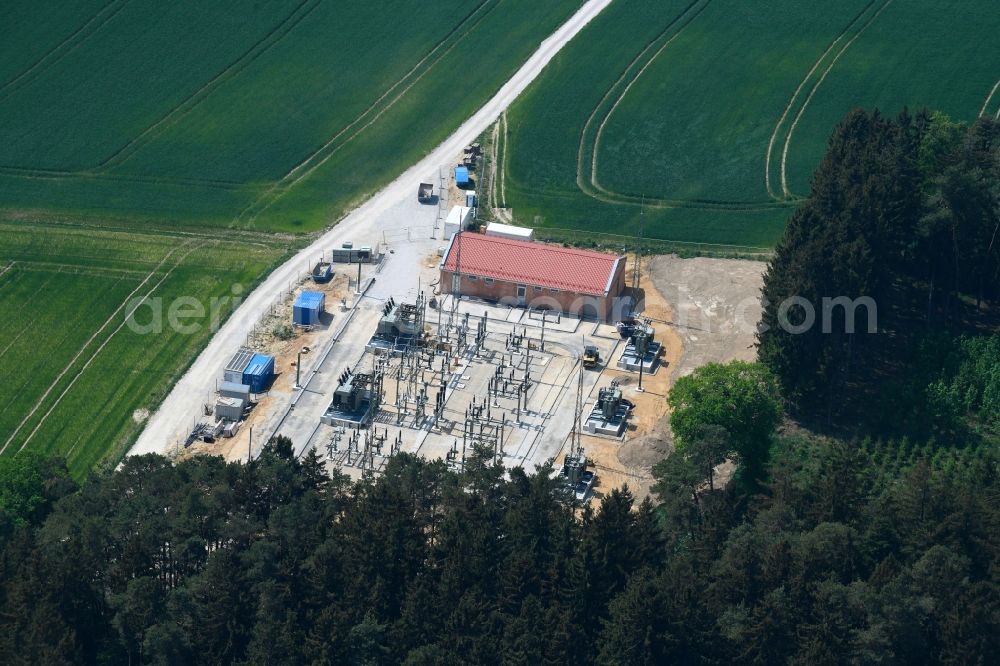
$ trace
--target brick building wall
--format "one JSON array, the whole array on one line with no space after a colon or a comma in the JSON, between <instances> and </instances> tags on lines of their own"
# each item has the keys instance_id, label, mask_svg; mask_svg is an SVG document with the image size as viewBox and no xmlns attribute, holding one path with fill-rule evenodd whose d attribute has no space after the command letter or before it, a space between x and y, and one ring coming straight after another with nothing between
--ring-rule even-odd
<instances>
[{"instance_id":1,"label":"brick building wall","mask_svg":"<svg viewBox=\"0 0 1000 666\"><path fill-rule=\"evenodd\" d=\"M624 262L618 262L607 296L602 295L598 296L563 290L552 289L526 283L516 283L467 274L462 274L459 291L462 295L483 300L541 309L548 308L572 315L611 321L620 317L622 312L616 312L615 303L624 288ZM453 293L455 272L441 269L441 293L448 294ZM523 298L519 297L519 287L523 287Z\"/></svg>"}]
</instances>

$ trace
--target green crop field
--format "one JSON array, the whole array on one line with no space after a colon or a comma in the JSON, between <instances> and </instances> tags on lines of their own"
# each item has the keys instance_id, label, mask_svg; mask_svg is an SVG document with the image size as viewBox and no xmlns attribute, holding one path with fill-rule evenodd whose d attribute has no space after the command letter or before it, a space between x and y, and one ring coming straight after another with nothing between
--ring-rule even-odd
<instances>
[{"instance_id":1,"label":"green crop field","mask_svg":"<svg viewBox=\"0 0 1000 666\"><path fill-rule=\"evenodd\" d=\"M72 472L80 476L100 461L115 462L125 446L138 432L137 410L152 410L212 331L211 298L218 298L219 322L230 313L232 301L220 298L246 292L286 251L268 237L227 241L204 236L11 223L0 223L0 311L9 314L0 320L0 367L4 367L4 380L0 387L0 453L9 456L24 448L67 455ZM205 309L205 317L178 321L198 326L190 332L173 331L169 324L169 305L181 296L195 298ZM142 297L150 299L131 319L139 327L130 326L125 320ZM153 304L162 303L162 327L155 326Z\"/></svg>"},{"instance_id":2,"label":"green crop field","mask_svg":"<svg viewBox=\"0 0 1000 666\"><path fill-rule=\"evenodd\" d=\"M500 133L503 157L498 201L512 208L517 222L538 226L630 235L641 227L645 236L688 242L770 246L778 239L795 200L805 193L833 125L853 106L878 107L893 115L904 107L942 109L957 119L970 120L1000 108L1000 93L987 100L1000 74L1000 52L991 47L1000 25L1000 15L988 0L949 2L882 0L848 0L836 3L769 2L749 3L734 0L616 1L566 48L510 110Z\"/></svg>"},{"instance_id":3,"label":"green crop field","mask_svg":"<svg viewBox=\"0 0 1000 666\"><path fill-rule=\"evenodd\" d=\"M493 94L550 33L578 7L581 0L471 0L351 2L328 0L173 0L81 0L74 2L13 0L0 7L0 200L0 313L0 363L6 377L0 389L0 456L28 449L66 454L74 475L81 476L99 463L114 464L140 430L143 410L152 410L210 337L208 324L191 335L171 330L141 335L124 323L134 298L147 295L168 305L182 295L209 306L211 298L229 295L234 285L250 288L307 239L272 233L320 231L432 149Z\"/></svg>"},{"instance_id":4,"label":"green crop field","mask_svg":"<svg viewBox=\"0 0 1000 666\"><path fill-rule=\"evenodd\" d=\"M12 22L14 38L0 47L0 209L96 217L107 216L185 226L221 226L305 232L323 228L440 142L492 94L555 28L579 5L579 0L444 0L432 3L392 0L378 4L313 0L230 0L223 2L116 0L89 3L87 11L73 3L30 3L19 0L0 14Z\"/></svg>"}]
</instances>

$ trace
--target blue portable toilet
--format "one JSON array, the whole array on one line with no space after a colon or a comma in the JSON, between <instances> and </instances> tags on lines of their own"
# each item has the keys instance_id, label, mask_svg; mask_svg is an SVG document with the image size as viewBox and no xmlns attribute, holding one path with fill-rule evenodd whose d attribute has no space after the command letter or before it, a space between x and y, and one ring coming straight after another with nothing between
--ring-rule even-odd
<instances>
[{"instance_id":1,"label":"blue portable toilet","mask_svg":"<svg viewBox=\"0 0 1000 666\"><path fill-rule=\"evenodd\" d=\"M469 185L469 172L467 167L463 166L457 166L455 169L455 179L456 183L459 187L463 187Z\"/></svg>"},{"instance_id":2,"label":"blue portable toilet","mask_svg":"<svg viewBox=\"0 0 1000 666\"><path fill-rule=\"evenodd\" d=\"M304 291L297 298L293 305L293 324L301 326L310 326L319 323L321 315L325 310L325 294L318 292Z\"/></svg>"},{"instance_id":3,"label":"blue portable toilet","mask_svg":"<svg viewBox=\"0 0 1000 666\"><path fill-rule=\"evenodd\" d=\"M264 392L270 385L274 378L274 372L275 360L273 356L261 354L254 354L250 361L243 372L242 379L243 384L250 386L252 392L257 393Z\"/></svg>"},{"instance_id":4,"label":"blue portable toilet","mask_svg":"<svg viewBox=\"0 0 1000 666\"><path fill-rule=\"evenodd\" d=\"M466 199L465 204L466 207L472 208L476 206L476 195L474 191L467 191L465 199Z\"/></svg>"}]
</instances>

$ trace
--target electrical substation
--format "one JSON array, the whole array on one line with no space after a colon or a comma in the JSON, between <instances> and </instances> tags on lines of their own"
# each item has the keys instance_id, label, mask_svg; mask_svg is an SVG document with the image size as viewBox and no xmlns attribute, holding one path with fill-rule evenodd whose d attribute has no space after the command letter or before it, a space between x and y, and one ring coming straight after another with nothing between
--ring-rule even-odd
<instances>
[{"instance_id":1,"label":"electrical substation","mask_svg":"<svg viewBox=\"0 0 1000 666\"><path fill-rule=\"evenodd\" d=\"M552 460L562 472L567 502L584 501L595 482L595 472L583 451L585 437L624 437L631 407L606 369L583 363L589 354L612 359L624 345L613 325L439 294L419 288L383 295L374 288L357 303L330 344L328 356L320 350L310 380L272 430L291 438L298 454L313 447L330 466L355 477L368 473L378 474L392 455L402 452L445 461L453 470L462 471L474 452L509 468L517 466L534 469ZM592 428L592 411L584 412L582 406L608 402L604 397L610 384L618 394L606 421Z\"/></svg>"},{"instance_id":2,"label":"electrical substation","mask_svg":"<svg viewBox=\"0 0 1000 666\"><path fill-rule=\"evenodd\" d=\"M649 320L632 321L627 334L613 319L615 300L624 289L625 257L537 243L523 228L515 240L482 231L504 254L474 252L481 234L471 234L448 253L445 206L426 207L417 202L406 214L435 223L383 231L380 238L364 238L377 252L348 241L323 256L300 283L312 282L301 294L289 283L287 293L293 336L308 336L279 349L273 369L274 385L263 395L229 448L233 455L255 456L262 445L277 435L289 437L297 456L313 449L330 468L354 477L380 473L393 455L404 453L445 461L452 470L463 471L472 456L487 457L509 469L520 465L530 472L551 463L568 503L586 502L602 473L622 474L615 452L633 434L637 408L632 391L642 391L641 373L655 373L661 349ZM323 283L328 269L345 262L352 264ZM246 382L235 366L225 380ZM340 302L335 314L326 308L329 302ZM237 405L219 407L236 415Z\"/></svg>"}]
</instances>

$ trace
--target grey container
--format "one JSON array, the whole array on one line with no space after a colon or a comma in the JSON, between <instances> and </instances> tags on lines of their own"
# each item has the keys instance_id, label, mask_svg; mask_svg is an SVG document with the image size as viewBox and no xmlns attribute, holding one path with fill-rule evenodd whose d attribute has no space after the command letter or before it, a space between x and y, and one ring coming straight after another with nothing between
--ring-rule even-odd
<instances>
[{"instance_id":1,"label":"grey container","mask_svg":"<svg viewBox=\"0 0 1000 666\"><path fill-rule=\"evenodd\" d=\"M217 419L228 421L238 421L242 420L243 412L243 404L242 400L235 398L222 397L216 402L215 409L215 415Z\"/></svg>"}]
</instances>

